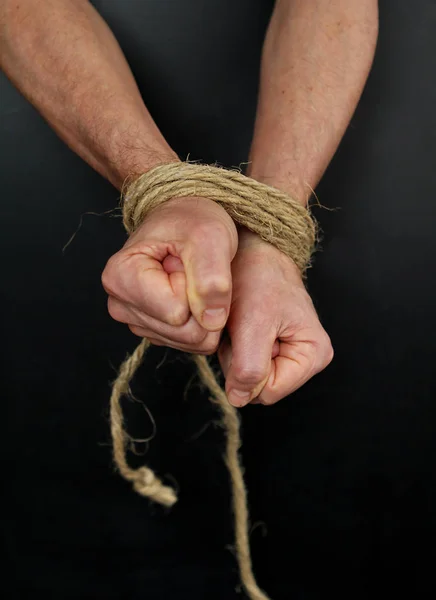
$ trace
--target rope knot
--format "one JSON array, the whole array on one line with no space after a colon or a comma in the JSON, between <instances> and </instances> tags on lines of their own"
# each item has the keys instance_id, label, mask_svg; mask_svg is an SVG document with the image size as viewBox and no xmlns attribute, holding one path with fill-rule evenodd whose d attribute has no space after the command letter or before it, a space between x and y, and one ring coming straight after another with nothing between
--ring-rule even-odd
<instances>
[{"instance_id":1,"label":"rope knot","mask_svg":"<svg viewBox=\"0 0 436 600\"><path fill-rule=\"evenodd\" d=\"M174 490L170 487L164 485L160 479L156 476L152 470L144 466L132 472L134 473L131 475L134 490L141 495L149 498L158 503L169 507L173 505L177 502L177 497Z\"/></svg>"}]
</instances>

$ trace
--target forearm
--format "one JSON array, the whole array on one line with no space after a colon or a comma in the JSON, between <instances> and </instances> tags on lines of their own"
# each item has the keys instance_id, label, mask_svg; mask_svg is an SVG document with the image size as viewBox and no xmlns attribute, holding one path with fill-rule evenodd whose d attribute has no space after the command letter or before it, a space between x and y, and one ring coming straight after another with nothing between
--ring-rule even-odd
<instances>
[{"instance_id":1,"label":"forearm","mask_svg":"<svg viewBox=\"0 0 436 600\"><path fill-rule=\"evenodd\" d=\"M145 107L129 67L118 44L107 25L87 0L2 0L0 18L1 66L14 85L27 97L64 141L96 170L119 188L127 176L138 174L160 163L177 160L177 156L168 145Z\"/></svg>"},{"instance_id":2,"label":"forearm","mask_svg":"<svg viewBox=\"0 0 436 600\"><path fill-rule=\"evenodd\" d=\"M373 60L378 30L378 8L375 0L277 0L265 41L262 62L259 100L248 175L288 192L305 204L322 176L337 148L358 102Z\"/></svg>"}]
</instances>

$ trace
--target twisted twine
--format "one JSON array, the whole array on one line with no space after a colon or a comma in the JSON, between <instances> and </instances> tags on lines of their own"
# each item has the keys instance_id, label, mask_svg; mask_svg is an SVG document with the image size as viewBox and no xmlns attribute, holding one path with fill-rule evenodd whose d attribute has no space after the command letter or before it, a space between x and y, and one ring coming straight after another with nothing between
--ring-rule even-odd
<instances>
[{"instance_id":1,"label":"twisted twine","mask_svg":"<svg viewBox=\"0 0 436 600\"><path fill-rule=\"evenodd\" d=\"M236 222L248 228L289 256L303 273L309 265L316 238L316 225L307 209L287 194L281 191L245 176L238 171L224 169L212 166L187 163L170 163L156 167L129 184L124 194L123 215L125 229L131 234L142 222L146 214L162 203L173 198L191 196L208 198L220 204Z\"/></svg>"},{"instance_id":2,"label":"twisted twine","mask_svg":"<svg viewBox=\"0 0 436 600\"><path fill-rule=\"evenodd\" d=\"M219 203L235 221L251 230L292 258L303 274L309 264L316 238L316 226L307 209L283 192L249 178L238 172L211 166L186 163L172 163L156 167L129 184L124 194L123 213L123 222L128 233L133 233L152 209L173 198L191 196L206 197ZM219 406L222 414L222 425L226 433L225 460L231 480L235 533L236 554L242 584L251 600L269 600L267 595L258 587L253 573L249 542L249 520L246 489L239 454L241 444L239 416L236 409L230 405L205 356L194 356L200 378L211 394L210 400ZM171 506L178 500L175 491L160 480L150 468L143 466L138 469L131 469L126 460L127 445L130 439L123 426L123 415L120 403L121 397L130 392L130 383L151 343L145 338L122 364L117 378L113 384L110 405L110 414L114 461L121 475L132 483L135 490L140 494L166 506Z\"/></svg>"}]
</instances>

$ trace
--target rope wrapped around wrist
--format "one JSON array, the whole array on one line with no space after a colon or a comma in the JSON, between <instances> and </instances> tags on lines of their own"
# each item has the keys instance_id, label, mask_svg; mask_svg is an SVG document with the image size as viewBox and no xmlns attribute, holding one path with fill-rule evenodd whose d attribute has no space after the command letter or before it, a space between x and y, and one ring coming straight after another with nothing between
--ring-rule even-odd
<instances>
[{"instance_id":1,"label":"rope wrapped around wrist","mask_svg":"<svg viewBox=\"0 0 436 600\"><path fill-rule=\"evenodd\" d=\"M191 196L208 198L220 204L236 222L248 228L289 256L303 274L309 265L316 238L316 224L307 209L286 193L252 179L235 170L229 170L212 166L180 162L155 167L128 185L125 191L123 207L124 225L128 233L132 233L142 222L147 214L157 206L173 198Z\"/></svg>"},{"instance_id":2,"label":"rope wrapped around wrist","mask_svg":"<svg viewBox=\"0 0 436 600\"><path fill-rule=\"evenodd\" d=\"M209 198L220 204L236 222L248 228L289 256L295 263L303 275L310 262L316 239L317 227L308 210L295 200L283 192L245 176L238 171L224 169L213 166L181 162L157 166L127 185L123 195L123 221L126 231L131 234L139 227L148 213L156 207L172 198L192 196ZM229 402L206 358L202 356L194 356L201 380L210 393L210 400L219 406L222 414L222 425L226 434L225 460L231 481L235 529L235 545L241 581L250 600L269 600L258 586L253 575L249 543L249 523L247 496L239 454L241 444L238 412ZM130 439L123 425L123 415L120 403L121 397L130 392L130 383L151 343L145 338L120 367L119 374L112 387L110 414L114 461L121 475L131 482L138 493L166 506L171 506L178 500L175 491L160 480L151 469L145 466L135 470L128 465L126 454Z\"/></svg>"}]
</instances>

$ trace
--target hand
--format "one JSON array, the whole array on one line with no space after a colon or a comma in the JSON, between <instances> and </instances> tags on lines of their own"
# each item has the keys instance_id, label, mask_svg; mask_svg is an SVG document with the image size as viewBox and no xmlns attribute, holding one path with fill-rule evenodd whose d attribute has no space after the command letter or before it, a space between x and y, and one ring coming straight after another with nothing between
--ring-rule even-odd
<instances>
[{"instance_id":1,"label":"hand","mask_svg":"<svg viewBox=\"0 0 436 600\"><path fill-rule=\"evenodd\" d=\"M102 276L102 283L109 296L108 311L115 320L128 324L131 331L139 336L148 338L153 344L168 346L188 352L211 354L217 350L221 332L228 317L232 292L231 263L237 249L238 237L235 225L224 209L210 199L189 197L172 199L153 210L121 250L108 261Z\"/></svg>"},{"instance_id":2,"label":"hand","mask_svg":"<svg viewBox=\"0 0 436 600\"><path fill-rule=\"evenodd\" d=\"M239 235L239 248L232 264L233 294L231 307L226 329L229 337L221 342L218 355L226 380L226 390L231 404L240 407L252 401L268 405L273 404L293 392L329 364L333 357L333 350L329 337L321 325L310 297L306 291L299 272L292 260L251 232L243 229Z\"/></svg>"}]
</instances>

